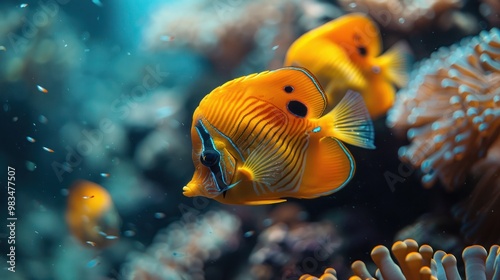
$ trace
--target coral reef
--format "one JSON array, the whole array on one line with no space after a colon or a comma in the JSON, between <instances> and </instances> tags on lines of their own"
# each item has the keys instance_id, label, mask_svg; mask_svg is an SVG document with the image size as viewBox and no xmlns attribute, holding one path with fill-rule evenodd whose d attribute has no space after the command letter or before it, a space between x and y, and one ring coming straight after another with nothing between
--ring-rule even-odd
<instances>
[{"instance_id":1,"label":"coral reef","mask_svg":"<svg viewBox=\"0 0 500 280\"><path fill-rule=\"evenodd\" d=\"M156 236L153 244L143 253L137 252L133 252L128 255L128 263L124 264L122 271L123 279L132 279L136 280L143 279L204 279L204 273L203 266L206 261L218 259L226 250L235 249L238 245L238 233L240 226L240 222L237 217L224 211L211 211L192 220L174 222L165 229L160 231Z\"/></svg>"},{"instance_id":2,"label":"coral reef","mask_svg":"<svg viewBox=\"0 0 500 280\"><path fill-rule=\"evenodd\" d=\"M500 137L496 141L488 151L486 157L475 164L471 172L476 182L473 190L468 198L454 207L453 212L456 218L461 222L462 226L461 231L465 233L465 238L471 242L475 243L480 242L485 245L489 246L500 242L500 230L496 224L500 219Z\"/></svg>"},{"instance_id":3,"label":"coral reef","mask_svg":"<svg viewBox=\"0 0 500 280\"><path fill-rule=\"evenodd\" d=\"M453 190L462 185L472 166L480 159L485 157L492 143L497 139L500 132L500 97L499 93L500 81L500 31L495 28L488 32L482 31L479 36L462 40L460 44L440 49L428 59L419 63L418 67L412 72L409 85L399 92L395 105L389 112L387 122L388 126L399 132L406 132L411 144L400 148L399 153L400 158L418 168L424 173L422 180L425 186L431 186L439 179L448 190Z\"/></svg>"},{"instance_id":4,"label":"coral reef","mask_svg":"<svg viewBox=\"0 0 500 280\"><path fill-rule=\"evenodd\" d=\"M296 26L297 22L311 28L311 23L322 24L317 19L324 19L326 12L330 18L340 15L340 11L333 6L311 0L307 1L266 0L252 1L243 0L237 1L218 1L193 0L174 3L168 3L160 7L152 14L144 35L144 42L147 49L155 51L179 48L188 48L196 51L209 59L218 71L229 72L245 61L256 66L259 71L269 65L273 69L281 66L286 50L295 38ZM256 47L259 51L254 53Z\"/></svg>"},{"instance_id":5,"label":"coral reef","mask_svg":"<svg viewBox=\"0 0 500 280\"><path fill-rule=\"evenodd\" d=\"M460 8L463 4L463 0L426 0L422 1L414 0L407 1L397 0L382 1L378 0L370 0L366 1L358 0L339 0L339 4L346 10L350 12L361 12L369 14L373 18L383 27L395 31L406 33L416 32L420 29L428 27L438 21L443 23L447 20L446 29L456 24L458 19L450 16L453 12Z\"/></svg>"},{"instance_id":6,"label":"coral reef","mask_svg":"<svg viewBox=\"0 0 500 280\"><path fill-rule=\"evenodd\" d=\"M341 240L331 223L325 222L318 222L316 223L303 223L297 224L292 227L284 223L277 223L264 230L259 237L258 242L250 256L250 261L251 265L250 274L257 279L275 279L281 275L288 278L296 278L304 272L309 272L314 273L326 265L330 265L338 255L338 250L341 244Z\"/></svg>"}]
</instances>

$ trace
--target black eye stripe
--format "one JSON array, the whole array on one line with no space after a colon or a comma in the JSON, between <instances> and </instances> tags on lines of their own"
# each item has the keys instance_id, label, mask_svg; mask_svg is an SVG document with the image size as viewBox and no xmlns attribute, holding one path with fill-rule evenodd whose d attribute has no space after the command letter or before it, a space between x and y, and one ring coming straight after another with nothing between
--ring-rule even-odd
<instances>
[{"instance_id":1,"label":"black eye stripe","mask_svg":"<svg viewBox=\"0 0 500 280\"><path fill-rule=\"evenodd\" d=\"M288 85L287 84L284 88L284 91L287 93L291 93L295 90L294 89L292 86Z\"/></svg>"},{"instance_id":2,"label":"black eye stripe","mask_svg":"<svg viewBox=\"0 0 500 280\"><path fill-rule=\"evenodd\" d=\"M299 117L304 118L307 114L307 110L308 112L307 106L303 103L299 101L293 100L288 102L287 107L288 111L293 114Z\"/></svg>"}]
</instances>

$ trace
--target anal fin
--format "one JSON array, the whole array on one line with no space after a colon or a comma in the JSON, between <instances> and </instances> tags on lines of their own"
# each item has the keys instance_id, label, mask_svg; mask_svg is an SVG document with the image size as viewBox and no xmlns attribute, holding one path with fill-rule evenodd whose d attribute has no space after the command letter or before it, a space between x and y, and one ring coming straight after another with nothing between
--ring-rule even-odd
<instances>
[{"instance_id":1,"label":"anal fin","mask_svg":"<svg viewBox=\"0 0 500 280\"><path fill-rule=\"evenodd\" d=\"M311 198L328 195L339 190L347 184L353 177L355 170L355 162L352 156L345 146L338 140L332 137L324 137L319 140L318 145L310 152L315 154L308 157L310 160L304 174L301 188L297 197L307 198Z\"/></svg>"}]
</instances>

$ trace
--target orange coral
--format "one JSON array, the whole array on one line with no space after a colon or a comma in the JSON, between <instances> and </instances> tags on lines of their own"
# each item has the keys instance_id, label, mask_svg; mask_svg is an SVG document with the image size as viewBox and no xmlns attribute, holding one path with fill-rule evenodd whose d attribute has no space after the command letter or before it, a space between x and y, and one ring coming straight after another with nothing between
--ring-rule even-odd
<instances>
[{"instance_id":1,"label":"orange coral","mask_svg":"<svg viewBox=\"0 0 500 280\"><path fill-rule=\"evenodd\" d=\"M337 275L335 269L331 268L327 268L326 270L325 268L324 274L319 277L320 278L307 274L305 274L300 277L299 280L337 280Z\"/></svg>"},{"instance_id":2,"label":"orange coral","mask_svg":"<svg viewBox=\"0 0 500 280\"><path fill-rule=\"evenodd\" d=\"M387 125L397 131L406 132L411 144L399 149L400 158L418 168L424 173L422 180L425 186L432 186L438 178L448 190L453 190L464 183L465 177L473 165L487 154L489 147L497 139L500 132L500 62L500 31L494 28L490 32L482 31L478 37L465 39L459 44L446 48L442 48L432 55L430 59L423 61L411 76L409 85L399 92L394 106L388 113Z\"/></svg>"}]
</instances>

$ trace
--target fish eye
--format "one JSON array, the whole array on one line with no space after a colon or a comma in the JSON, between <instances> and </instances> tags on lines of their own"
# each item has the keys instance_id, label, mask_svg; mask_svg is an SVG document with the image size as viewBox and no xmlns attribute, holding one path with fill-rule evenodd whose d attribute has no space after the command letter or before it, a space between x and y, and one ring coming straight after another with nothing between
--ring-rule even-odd
<instances>
[{"instance_id":1,"label":"fish eye","mask_svg":"<svg viewBox=\"0 0 500 280\"><path fill-rule=\"evenodd\" d=\"M287 84L284 88L284 91L287 93L291 93L295 90L294 89L292 86L288 85Z\"/></svg>"},{"instance_id":2,"label":"fish eye","mask_svg":"<svg viewBox=\"0 0 500 280\"><path fill-rule=\"evenodd\" d=\"M209 167L216 165L219 162L220 158L220 153L214 150L208 150L201 153L200 160L203 165Z\"/></svg>"},{"instance_id":3,"label":"fish eye","mask_svg":"<svg viewBox=\"0 0 500 280\"><path fill-rule=\"evenodd\" d=\"M299 117L304 118L307 114L307 110L308 112L307 106L303 103L299 101L293 100L289 102L288 101L287 107L288 111L293 114Z\"/></svg>"}]
</instances>

